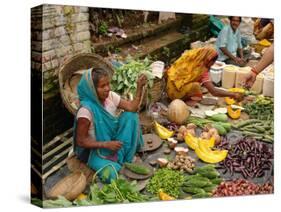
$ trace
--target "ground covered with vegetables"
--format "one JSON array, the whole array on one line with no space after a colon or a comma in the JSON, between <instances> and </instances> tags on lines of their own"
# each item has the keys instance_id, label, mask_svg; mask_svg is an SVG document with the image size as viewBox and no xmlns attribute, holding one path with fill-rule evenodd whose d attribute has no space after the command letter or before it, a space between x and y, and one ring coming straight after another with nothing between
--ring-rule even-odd
<instances>
[{"instance_id":1,"label":"ground covered with vegetables","mask_svg":"<svg viewBox=\"0 0 281 212\"><path fill-rule=\"evenodd\" d=\"M270 194L274 192L273 172L274 162L273 146L274 140L274 99L240 89L245 95L245 101L236 104L233 99L225 98L220 98L211 105L201 111L200 115L196 112L203 106L199 103L193 108L189 108L179 100L175 103L167 103L164 95L160 102L150 104L142 113L151 118L150 127L142 125L144 134L156 134L161 140L161 145L153 151L142 151L138 153L141 163L124 164L123 170L117 179L106 185L96 178L89 184L81 194L71 201L62 196L55 199L47 199L43 201L44 207L59 207L104 204L184 199L189 199L245 195ZM137 60L123 66L130 74L129 79L125 80L120 67L113 78L113 88L118 91L123 91L124 95L134 94L135 86L130 80L134 81L138 73L138 67L142 70L147 66L148 60L141 64ZM134 179L125 174L124 170L128 170L141 178ZM33 199L34 203L39 204L37 199ZM151 77L148 73L150 82L153 83ZM148 142L153 143L154 139Z\"/></svg>"}]
</instances>

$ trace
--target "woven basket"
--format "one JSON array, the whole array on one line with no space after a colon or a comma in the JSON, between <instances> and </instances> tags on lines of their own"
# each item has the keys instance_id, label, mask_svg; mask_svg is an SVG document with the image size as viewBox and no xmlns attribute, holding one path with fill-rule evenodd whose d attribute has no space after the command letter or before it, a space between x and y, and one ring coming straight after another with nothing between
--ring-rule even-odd
<instances>
[{"instance_id":1,"label":"woven basket","mask_svg":"<svg viewBox=\"0 0 281 212\"><path fill-rule=\"evenodd\" d=\"M162 96L165 86L165 80L163 79L155 78L153 82L153 85L151 89L149 89L148 94L146 89L146 93L144 95L140 108L142 109L149 105L149 104L154 103L160 100ZM146 98L149 94L150 98Z\"/></svg>"},{"instance_id":2,"label":"woven basket","mask_svg":"<svg viewBox=\"0 0 281 212\"><path fill-rule=\"evenodd\" d=\"M56 198L59 196L63 196L67 199L71 201L77 198L78 195L82 193L85 189L86 185L86 178L82 172L76 172L69 175L62 179L53 187L51 189L47 194L48 198Z\"/></svg>"},{"instance_id":3,"label":"woven basket","mask_svg":"<svg viewBox=\"0 0 281 212\"><path fill-rule=\"evenodd\" d=\"M101 68L108 71L111 76L114 72L113 66L99 55L88 53L82 53L74 56L65 62L59 71L59 78L60 92L64 103L66 107L72 114L76 114L76 110L78 109L79 105L79 101L76 89L80 79L85 70L93 67L96 68Z\"/></svg>"}]
</instances>

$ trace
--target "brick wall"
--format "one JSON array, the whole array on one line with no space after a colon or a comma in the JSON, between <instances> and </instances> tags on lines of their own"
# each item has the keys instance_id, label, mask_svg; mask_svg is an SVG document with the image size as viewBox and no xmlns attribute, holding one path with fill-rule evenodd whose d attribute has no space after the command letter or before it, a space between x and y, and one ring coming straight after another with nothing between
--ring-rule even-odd
<instances>
[{"instance_id":1,"label":"brick wall","mask_svg":"<svg viewBox=\"0 0 281 212\"><path fill-rule=\"evenodd\" d=\"M89 26L89 18L88 7L81 7L53 5L42 5L31 9L31 68L33 72L38 72L42 73L43 109L43 137L44 143L48 141L58 134L71 127L73 123L73 117L67 110L62 102L59 91L58 74L59 69L67 59L78 53L91 52L91 46ZM32 89L40 89L39 87Z\"/></svg>"}]
</instances>

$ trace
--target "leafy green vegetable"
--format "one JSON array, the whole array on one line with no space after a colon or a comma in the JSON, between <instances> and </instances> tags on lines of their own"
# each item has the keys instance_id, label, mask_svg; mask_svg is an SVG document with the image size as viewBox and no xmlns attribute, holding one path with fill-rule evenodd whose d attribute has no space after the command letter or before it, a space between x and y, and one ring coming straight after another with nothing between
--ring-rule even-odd
<instances>
[{"instance_id":1,"label":"leafy green vegetable","mask_svg":"<svg viewBox=\"0 0 281 212\"><path fill-rule=\"evenodd\" d=\"M138 202L142 202L148 200L147 196L142 194L138 191L136 181L130 182L124 179L120 178L116 180L114 180L109 184L104 185L101 189L100 189L97 184L93 184L90 188L89 199L93 204L114 203Z\"/></svg>"},{"instance_id":2,"label":"leafy green vegetable","mask_svg":"<svg viewBox=\"0 0 281 212\"><path fill-rule=\"evenodd\" d=\"M151 62L147 57L143 60L135 60L131 58L128 58L126 63L116 68L113 76L111 82L111 86L112 90L121 94L122 95L126 96L130 94L135 95L137 87L137 80L140 74L145 74L148 80L148 87L152 89L154 76L152 75L152 71L150 66Z\"/></svg>"},{"instance_id":3,"label":"leafy green vegetable","mask_svg":"<svg viewBox=\"0 0 281 212\"><path fill-rule=\"evenodd\" d=\"M64 197L63 196L59 196L57 199L53 200L44 200L43 203L43 207L50 208L66 207L68 207L72 206L72 202L68 200Z\"/></svg>"}]
</instances>

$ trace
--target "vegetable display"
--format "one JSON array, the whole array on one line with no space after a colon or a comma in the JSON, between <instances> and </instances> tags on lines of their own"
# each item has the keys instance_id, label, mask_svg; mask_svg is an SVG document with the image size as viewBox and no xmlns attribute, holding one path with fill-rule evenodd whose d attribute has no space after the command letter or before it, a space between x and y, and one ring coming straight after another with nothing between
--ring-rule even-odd
<instances>
[{"instance_id":1,"label":"vegetable display","mask_svg":"<svg viewBox=\"0 0 281 212\"><path fill-rule=\"evenodd\" d=\"M200 167L196 167L193 175L186 176L182 188L182 190L186 193L190 194L194 198L200 198L209 197L212 195L212 191L217 187L217 185L221 183L222 179L220 178L220 174L216 171L215 167L211 165L205 165L207 166Z\"/></svg>"},{"instance_id":2,"label":"vegetable display","mask_svg":"<svg viewBox=\"0 0 281 212\"><path fill-rule=\"evenodd\" d=\"M177 124L184 124L186 121L190 113L187 106L183 101L179 99L175 99L169 104L168 109L168 114L167 116L169 121L173 122Z\"/></svg>"},{"instance_id":3,"label":"vegetable display","mask_svg":"<svg viewBox=\"0 0 281 212\"><path fill-rule=\"evenodd\" d=\"M247 195L264 194L268 194L273 193L273 187L270 183L266 183L262 185L259 185L243 179L237 179L232 181L222 182L221 183L216 189L213 193L214 198L215 197L232 196Z\"/></svg>"},{"instance_id":4,"label":"vegetable display","mask_svg":"<svg viewBox=\"0 0 281 212\"><path fill-rule=\"evenodd\" d=\"M137 188L137 184L136 181L129 182L124 179L120 178L116 180L113 180L110 184L106 184L101 188L96 184L91 185L90 190L89 196L89 200L94 204L112 203L116 203L137 202L142 202L148 200L148 197L140 193Z\"/></svg>"},{"instance_id":5,"label":"vegetable display","mask_svg":"<svg viewBox=\"0 0 281 212\"><path fill-rule=\"evenodd\" d=\"M161 168L156 171L154 175L150 180L147 186L147 191L153 194L158 194L159 190L162 189L162 191L171 196L175 198L179 197L180 192L180 188L182 185L184 181L184 175L179 171L173 170L166 168Z\"/></svg>"},{"instance_id":6,"label":"vegetable display","mask_svg":"<svg viewBox=\"0 0 281 212\"><path fill-rule=\"evenodd\" d=\"M154 127L156 132L161 139L167 139L173 136L174 132L169 130L163 126L158 123L159 122L154 121Z\"/></svg>"},{"instance_id":7,"label":"vegetable display","mask_svg":"<svg viewBox=\"0 0 281 212\"><path fill-rule=\"evenodd\" d=\"M241 131L244 136L248 136L254 138L258 140L261 140L265 142L271 143L275 140L273 139L274 129L273 122L271 121L263 121L256 119L247 119L249 120L242 121L239 123L235 125L233 125L234 128L239 130L240 131Z\"/></svg>"},{"instance_id":8,"label":"vegetable display","mask_svg":"<svg viewBox=\"0 0 281 212\"><path fill-rule=\"evenodd\" d=\"M222 114L217 114L213 116L209 117L209 119L205 119L197 117L192 117L192 116L188 118L188 122L191 123L192 123L201 128L203 128L208 124L212 124L210 125L217 129L220 135L224 135L228 132L229 132L232 126L230 123L226 122L227 118L227 116L228 115L220 113ZM215 120L217 121L214 121Z\"/></svg>"},{"instance_id":9,"label":"vegetable display","mask_svg":"<svg viewBox=\"0 0 281 212\"><path fill-rule=\"evenodd\" d=\"M146 175L150 173L150 170L146 167L142 165L134 163L126 163L124 164L126 168L133 172L137 174Z\"/></svg>"},{"instance_id":10,"label":"vegetable display","mask_svg":"<svg viewBox=\"0 0 281 212\"><path fill-rule=\"evenodd\" d=\"M195 160L189 156L185 155L176 155L176 156L173 161L169 162L167 166L167 168L170 168L176 170L184 171L190 173L192 173L192 171L195 166Z\"/></svg>"},{"instance_id":11,"label":"vegetable display","mask_svg":"<svg viewBox=\"0 0 281 212\"><path fill-rule=\"evenodd\" d=\"M245 111L249 114L250 118L255 119L270 121L273 121L274 119L274 103L273 98L261 96L257 96L255 101L251 103L244 105L245 109Z\"/></svg>"},{"instance_id":12,"label":"vegetable display","mask_svg":"<svg viewBox=\"0 0 281 212\"><path fill-rule=\"evenodd\" d=\"M251 178L260 177L264 176L267 170L272 170L273 166L272 162L273 158L273 149L269 147L264 143L262 143L250 138L243 138L239 140L234 144L229 144L229 142L225 140L218 146L219 148L228 149L228 154L224 161L220 163L220 168L222 168L224 173L229 172L231 176L235 173L240 173L245 178Z\"/></svg>"}]
</instances>

